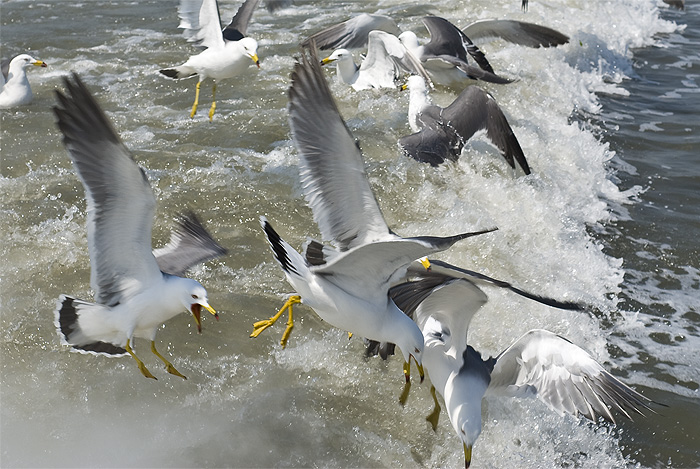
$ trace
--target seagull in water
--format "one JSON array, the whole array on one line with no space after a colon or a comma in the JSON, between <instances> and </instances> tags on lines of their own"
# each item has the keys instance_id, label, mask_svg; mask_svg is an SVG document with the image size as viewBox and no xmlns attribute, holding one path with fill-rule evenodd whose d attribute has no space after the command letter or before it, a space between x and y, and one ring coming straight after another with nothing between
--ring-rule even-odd
<instances>
[{"instance_id":1,"label":"seagull in water","mask_svg":"<svg viewBox=\"0 0 700 469\"><path fill-rule=\"evenodd\" d=\"M510 166L514 169L516 160L526 175L531 172L523 152L505 116L492 96L477 86L468 86L446 109L431 104L426 84L423 78L418 76L410 76L406 85L409 90L409 124L414 133L399 139L399 145L407 155L417 160L436 166L447 160L457 161L466 142L478 131L485 130L488 138L499 150Z\"/></svg>"},{"instance_id":2,"label":"seagull in water","mask_svg":"<svg viewBox=\"0 0 700 469\"><path fill-rule=\"evenodd\" d=\"M482 398L488 395L515 397L536 397L548 407L561 415L566 413L583 416L594 422L600 417L614 424L613 410L631 419L631 412L643 415L645 411L653 411L649 405L653 402L630 388L609 373L584 350L566 339L546 330L535 329L526 333L495 358L482 359L481 354L467 343L468 328L473 316L488 299L482 290L458 272L457 277L443 274L452 270L443 268L440 273L417 266L412 271L412 279L391 289L390 293L397 306L414 319L422 332L424 339L423 364L432 384L431 391L436 407L427 419L436 430L440 411L436 391L443 397L449 418L456 434L462 439L466 469L470 466L473 446L480 434L482 427Z\"/></svg>"},{"instance_id":3,"label":"seagull in water","mask_svg":"<svg viewBox=\"0 0 700 469\"><path fill-rule=\"evenodd\" d=\"M260 0L247 0L241 6L229 25L222 30L220 16L216 0L181 0L179 14L181 21L179 27L185 29L184 34L189 42L193 42L206 49L199 54L192 56L183 64L179 66L160 70L161 74L174 79L180 79L198 76L195 100L189 117L193 118L197 110L201 83L209 77L214 81L212 92L212 103L209 113L209 119L212 120L216 107L216 81L241 75L253 62L260 67L257 51L257 40L246 36L248 24Z\"/></svg>"},{"instance_id":4,"label":"seagull in water","mask_svg":"<svg viewBox=\"0 0 700 469\"><path fill-rule=\"evenodd\" d=\"M78 76L73 74L73 82L65 78L66 95L57 90L58 105L54 109L66 148L86 191L88 246L91 264L91 286L95 294L95 304L64 295L59 298L56 309L56 326L63 342L79 352L121 356L127 353L135 359L142 375L156 379L132 350L134 336L151 340L151 351L163 361L169 373L185 378L174 366L157 351L154 342L156 332L162 323L184 311L191 311L201 333L201 308L205 309L218 318L217 312L209 305L205 288L197 281L179 276L196 263L226 252L214 242L194 216L184 217L169 246L157 252L158 260L151 250L151 236L155 206L155 198L144 172L135 162L93 97Z\"/></svg>"},{"instance_id":5,"label":"seagull in water","mask_svg":"<svg viewBox=\"0 0 700 469\"><path fill-rule=\"evenodd\" d=\"M321 65L336 63L338 78L342 82L350 85L356 90L361 90L373 88L397 88L397 81L403 71L409 71L429 80L429 76L419 61L402 44L397 37L387 32L375 30L370 32L368 38L368 50L365 58L359 67L355 63L351 52L346 49L337 49L329 57L322 59Z\"/></svg>"},{"instance_id":6,"label":"seagull in water","mask_svg":"<svg viewBox=\"0 0 700 469\"><path fill-rule=\"evenodd\" d=\"M403 238L393 233L386 224L365 174L363 155L337 109L313 47L310 58L304 52L301 63L295 64L289 95L289 118L292 136L300 157L299 165L302 188L323 238L331 241L334 246L325 246L317 241L309 242L302 256L277 234L270 223L263 217L261 222L269 243L290 284L297 292L274 317L254 324L253 338L275 322L287 308L291 314L282 342L282 346L293 325L291 317L293 304L304 303L330 324L354 334L380 341L390 341L398 345L403 355L405 380L410 383L410 359L415 359L422 377L421 358L423 338L417 326L400 311L388 295L388 289L403 276L410 263L429 254L447 249L459 240L494 230L487 230L448 237L425 237Z\"/></svg>"},{"instance_id":7,"label":"seagull in water","mask_svg":"<svg viewBox=\"0 0 700 469\"><path fill-rule=\"evenodd\" d=\"M33 97L32 91L26 73L28 68L32 65L42 67L47 67L47 63L36 59L27 54L19 54L10 61L6 71L3 63L0 85L0 108L5 109L28 104L32 101Z\"/></svg>"}]
</instances>

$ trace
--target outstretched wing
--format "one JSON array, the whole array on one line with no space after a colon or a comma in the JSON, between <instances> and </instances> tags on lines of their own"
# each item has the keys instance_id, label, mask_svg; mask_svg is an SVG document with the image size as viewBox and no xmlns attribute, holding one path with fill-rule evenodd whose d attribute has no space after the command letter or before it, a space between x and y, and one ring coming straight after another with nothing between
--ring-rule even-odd
<instances>
[{"instance_id":1,"label":"outstretched wing","mask_svg":"<svg viewBox=\"0 0 700 469\"><path fill-rule=\"evenodd\" d=\"M291 133L300 157L299 169L303 190L324 239L333 241L338 249L345 250L378 239L393 238L380 210L365 173L363 156L351 133L340 115L324 76L313 45L309 56L304 52L300 63L295 64L291 77L293 81L289 90L289 117Z\"/></svg>"},{"instance_id":2,"label":"outstretched wing","mask_svg":"<svg viewBox=\"0 0 700 469\"><path fill-rule=\"evenodd\" d=\"M531 173L530 169L524 154L514 133L502 111L492 96L477 86L469 86L442 112L442 123L455 130L462 142L467 142L478 130L486 130L488 138L498 149L511 167L515 169L515 160L527 175Z\"/></svg>"},{"instance_id":3,"label":"outstretched wing","mask_svg":"<svg viewBox=\"0 0 700 469\"><path fill-rule=\"evenodd\" d=\"M230 24L223 29L223 38L228 41L236 41L241 39L247 35L247 28L254 12L258 5L260 0L246 0L239 8L232 20Z\"/></svg>"},{"instance_id":4,"label":"outstretched wing","mask_svg":"<svg viewBox=\"0 0 700 469\"><path fill-rule=\"evenodd\" d=\"M217 243L207 231L198 218L192 211L180 216L177 229L172 232L170 240L166 246L152 251L161 271L171 275L183 276L187 270L196 265L226 254L227 250Z\"/></svg>"},{"instance_id":5,"label":"outstretched wing","mask_svg":"<svg viewBox=\"0 0 700 469\"><path fill-rule=\"evenodd\" d=\"M431 56L448 56L455 57L466 64L469 56L478 64L481 69L492 74L496 74L483 53L462 31L446 19L439 17L430 16L422 19L431 36L431 40L424 48L424 54Z\"/></svg>"},{"instance_id":6,"label":"outstretched wing","mask_svg":"<svg viewBox=\"0 0 700 469\"><path fill-rule=\"evenodd\" d=\"M91 284L98 303L110 306L118 304L124 295L128 295L130 290L144 287L159 279L162 275L151 251L151 233L155 208L155 198L143 170L137 165L91 94L77 75L73 73L73 82L65 77L66 95L57 90L58 106L54 107L58 126L64 136L63 140L85 189L88 215L88 243L91 265Z\"/></svg>"},{"instance_id":7,"label":"outstretched wing","mask_svg":"<svg viewBox=\"0 0 700 469\"><path fill-rule=\"evenodd\" d=\"M631 389L609 373L584 350L567 340L553 333L543 330L532 330L524 335L497 357L491 376L491 380L487 393L502 394L518 397L535 396L549 407L561 415L565 413L584 416L595 422L599 416L610 422L615 422L613 412L619 412L632 420L630 413L644 415L645 411L653 411L650 406L652 401Z\"/></svg>"},{"instance_id":8,"label":"outstretched wing","mask_svg":"<svg viewBox=\"0 0 700 469\"><path fill-rule=\"evenodd\" d=\"M512 43L533 48L558 46L569 42L569 37L551 28L531 23L512 20L480 20L469 25L461 31L470 38L478 42L488 40L494 38L499 38Z\"/></svg>"},{"instance_id":9,"label":"outstretched wing","mask_svg":"<svg viewBox=\"0 0 700 469\"><path fill-rule=\"evenodd\" d=\"M392 18L383 15L362 13L344 22L329 27L312 35L300 44L304 47L308 47L314 41L320 50L335 49L357 49L366 47L368 43L368 37L370 32L376 30L384 31L391 34L397 35L401 32Z\"/></svg>"},{"instance_id":10,"label":"outstretched wing","mask_svg":"<svg viewBox=\"0 0 700 469\"><path fill-rule=\"evenodd\" d=\"M216 47L223 47L224 43L223 37L221 31L221 23L217 1L215 0L181 0L178 11L180 19L180 23L178 27L184 29L183 34L189 42L194 42L199 46L205 48Z\"/></svg>"}]
</instances>

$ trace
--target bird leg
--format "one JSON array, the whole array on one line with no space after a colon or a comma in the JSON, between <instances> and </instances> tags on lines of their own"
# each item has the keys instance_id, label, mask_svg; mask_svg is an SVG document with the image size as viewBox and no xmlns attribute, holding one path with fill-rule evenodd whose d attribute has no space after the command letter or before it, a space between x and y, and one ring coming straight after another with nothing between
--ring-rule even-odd
<instances>
[{"instance_id":1,"label":"bird leg","mask_svg":"<svg viewBox=\"0 0 700 469\"><path fill-rule=\"evenodd\" d=\"M216 106L216 97L215 99L216 91L216 86L217 88L216 82L214 82L212 92L212 103L210 108L209 115L210 123L213 119L213 116L215 112Z\"/></svg>"},{"instance_id":2,"label":"bird leg","mask_svg":"<svg viewBox=\"0 0 700 469\"><path fill-rule=\"evenodd\" d=\"M166 366L166 370L171 374L178 376L186 380L187 378L183 375L166 359L156 350L155 343L154 341L151 341L151 349L152 353L162 360Z\"/></svg>"},{"instance_id":3,"label":"bird leg","mask_svg":"<svg viewBox=\"0 0 700 469\"><path fill-rule=\"evenodd\" d=\"M199 97L200 93L201 81L198 81L196 87L196 94L194 103L191 111L190 118L194 117L198 107Z\"/></svg>"},{"instance_id":4,"label":"bird leg","mask_svg":"<svg viewBox=\"0 0 700 469\"><path fill-rule=\"evenodd\" d=\"M436 388L433 386L431 386L431 393L434 403L434 408L432 412L425 419L431 424L433 431L436 431L437 429L441 408L438 401L436 394Z\"/></svg>"},{"instance_id":5,"label":"bird leg","mask_svg":"<svg viewBox=\"0 0 700 469\"><path fill-rule=\"evenodd\" d=\"M405 383L404 388L399 398L399 402L401 406L405 406L411 388L411 384L410 379L407 379Z\"/></svg>"},{"instance_id":6,"label":"bird leg","mask_svg":"<svg viewBox=\"0 0 700 469\"><path fill-rule=\"evenodd\" d=\"M274 324L281 316L285 310L289 309L289 317L287 322L287 326L283 334L280 344L285 348L289 336L294 325L293 323L292 306L301 303L301 297L297 295L292 295L279 311L272 317L266 320L262 320L254 323L254 330L249 337L255 338L267 328Z\"/></svg>"},{"instance_id":7,"label":"bird leg","mask_svg":"<svg viewBox=\"0 0 700 469\"><path fill-rule=\"evenodd\" d=\"M157 379L146 367L142 361L136 356L132 349L130 345L130 339L127 339L126 345L125 349L136 361L141 372L145 377L150 378Z\"/></svg>"}]
</instances>

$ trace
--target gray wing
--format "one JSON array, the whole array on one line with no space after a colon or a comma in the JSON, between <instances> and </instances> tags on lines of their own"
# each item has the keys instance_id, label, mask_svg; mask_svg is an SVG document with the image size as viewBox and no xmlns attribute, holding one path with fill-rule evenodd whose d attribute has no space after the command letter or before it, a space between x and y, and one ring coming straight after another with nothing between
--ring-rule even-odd
<instances>
[{"instance_id":1,"label":"gray wing","mask_svg":"<svg viewBox=\"0 0 700 469\"><path fill-rule=\"evenodd\" d=\"M461 142L456 133L436 123L431 123L423 128L418 132L400 138L398 143L404 154L417 160L424 163L428 163L433 166L438 166L447 160L454 161L458 159L462 146Z\"/></svg>"},{"instance_id":2,"label":"gray wing","mask_svg":"<svg viewBox=\"0 0 700 469\"><path fill-rule=\"evenodd\" d=\"M221 30L221 23L217 1L215 0L180 0L180 5L178 11L180 19L179 28L184 29L183 34L188 41L195 43L202 48L219 47L223 46L224 42Z\"/></svg>"},{"instance_id":3,"label":"gray wing","mask_svg":"<svg viewBox=\"0 0 700 469\"><path fill-rule=\"evenodd\" d=\"M478 285L487 285L507 289L519 295L548 306L566 310L575 310L580 311L584 310L584 306L574 302L566 302L557 300L527 292L516 287L507 282L490 277L480 273L455 266L443 261L430 259L430 271L435 274L459 278L464 278ZM407 276L421 275L426 271L422 264L416 262L408 268Z\"/></svg>"},{"instance_id":4,"label":"gray wing","mask_svg":"<svg viewBox=\"0 0 700 469\"><path fill-rule=\"evenodd\" d=\"M474 41L482 41L494 38L499 38L512 43L533 48L556 46L568 43L569 37L551 28L531 23L512 20L481 20L471 24L461 31Z\"/></svg>"},{"instance_id":5,"label":"gray wing","mask_svg":"<svg viewBox=\"0 0 700 469\"><path fill-rule=\"evenodd\" d=\"M9 73L9 69L10 63L12 59L11 58L9 59L3 59L0 63L0 71L2 75L2 82L0 82L0 84L4 84L7 80L7 78Z\"/></svg>"},{"instance_id":6,"label":"gray wing","mask_svg":"<svg viewBox=\"0 0 700 469\"><path fill-rule=\"evenodd\" d=\"M503 394L515 397L535 396L553 410L561 415L565 413L584 416L595 422L599 416L610 422L615 422L613 412L619 412L631 419L631 412L643 415L645 411L653 411L650 407L652 401L631 389L609 373L584 350L567 340L553 333L543 330L532 330L524 335L497 357L491 376L491 382L486 393Z\"/></svg>"},{"instance_id":7,"label":"gray wing","mask_svg":"<svg viewBox=\"0 0 700 469\"><path fill-rule=\"evenodd\" d=\"M321 50L334 49L357 49L366 47L368 42L368 36L371 31L376 30L384 31L396 35L401 32L392 18L383 15L362 13L346 21L327 28L312 35L301 43L302 46L307 47L314 41Z\"/></svg>"},{"instance_id":8,"label":"gray wing","mask_svg":"<svg viewBox=\"0 0 700 469\"><path fill-rule=\"evenodd\" d=\"M443 124L454 130L460 138L463 144L473 136L478 130L486 130L488 139L499 149L510 166L515 169L515 160L527 175L531 173L530 169L523 152L505 116L492 96L477 86L469 86L443 111L442 116Z\"/></svg>"},{"instance_id":9,"label":"gray wing","mask_svg":"<svg viewBox=\"0 0 700 469\"><path fill-rule=\"evenodd\" d=\"M310 268L314 274L335 276L338 280L332 280L347 289L346 283L358 289L354 293L360 297L366 296L368 291L377 290L376 286L378 282L386 283L387 290L405 275L405 269L414 261L427 255L447 249L458 241L471 237L492 232L495 228L475 232L465 233L447 237L432 237L428 236L409 238L400 238L394 235L394 239L364 244L334 256L325 264ZM342 277L352 278L352 282L343 282ZM368 277L367 272L373 273ZM396 278L397 271L400 277Z\"/></svg>"},{"instance_id":10,"label":"gray wing","mask_svg":"<svg viewBox=\"0 0 700 469\"><path fill-rule=\"evenodd\" d=\"M333 241L339 249L345 250L375 239L393 238L379 208L365 173L363 156L351 133L340 115L325 79L314 47L311 48L311 60L305 52L301 62L295 64L291 77L292 81L289 91L289 118L291 133L300 157L300 177L305 196L324 239Z\"/></svg>"},{"instance_id":11,"label":"gray wing","mask_svg":"<svg viewBox=\"0 0 700 469\"><path fill-rule=\"evenodd\" d=\"M232 41L236 41L241 39L247 35L247 28L254 12L258 5L260 0L246 0L239 8L229 25L223 29L223 36L225 40Z\"/></svg>"},{"instance_id":12,"label":"gray wing","mask_svg":"<svg viewBox=\"0 0 700 469\"><path fill-rule=\"evenodd\" d=\"M265 6L269 12L275 12L280 9L289 7L293 4L293 0L265 0Z\"/></svg>"},{"instance_id":13,"label":"gray wing","mask_svg":"<svg viewBox=\"0 0 700 469\"><path fill-rule=\"evenodd\" d=\"M217 243L207 231L198 218L192 211L180 216L177 229L172 232L170 242L162 248L152 251L161 271L170 275L183 276L187 270L196 265L226 254L227 250Z\"/></svg>"},{"instance_id":14,"label":"gray wing","mask_svg":"<svg viewBox=\"0 0 700 469\"><path fill-rule=\"evenodd\" d=\"M162 275L151 252L151 234L155 205L155 198L143 170L137 165L95 100L77 75L73 74L73 82L64 78L67 94L57 91L58 106L54 107L58 126L64 136L63 141L85 189L88 215L88 245L91 263L91 284L98 303L112 306L120 302L122 297L159 279Z\"/></svg>"},{"instance_id":15,"label":"gray wing","mask_svg":"<svg viewBox=\"0 0 700 469\"><path fill-rule=\"evenodd\" d=\"M439 17L426 17L422 20L430 34L431 38L430 42L424 46L424 54L427 56L422 58L424 60L431 56L439 57L446 56L456 57L467 65L469 56L478 64L481 69L494 75L496 74L483 53L462 31L446 19Z\"/></svg>"},{"instance_id":16,"label":"gray wing","mask_svg":"<svg viewBox=\"0 0 700 469\"><path fill-rule=\"evenodd\" d=\"M505 84L512 83L514 80L502 77L478 67L471 65L456 57L447 55L442 55L438 56L428 56L423 58L424 66L426 69L439 71L440 67L448 69L454 67L458 68L462 71L471 79L484 81L499 84Z\"/></svg>"}]
</instances>

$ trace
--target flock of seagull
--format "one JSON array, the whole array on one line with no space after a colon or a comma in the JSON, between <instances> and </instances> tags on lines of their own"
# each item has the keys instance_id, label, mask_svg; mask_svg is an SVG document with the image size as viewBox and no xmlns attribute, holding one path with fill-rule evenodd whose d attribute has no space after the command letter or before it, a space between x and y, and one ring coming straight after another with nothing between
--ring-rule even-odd
<instances>
[{"instance_id":1,"label":"flock of seagull","mask_svg":"<svg viewBox=\"0 0 700 469\"><path fill-rule=\"evenodd\" d=\"M462 30L440 17L423 18L432 40L422 46L412 31L401 32L391 17L362 14L312 35L302 43L302 53L293 69L288 93L290 133L299 157L299 174L303 192L324 241L308 240L301 254L283 240L264 215L259 220L274 256L295 292L274 317L255 323L252 338L274 324L288 310L289 318L280 344L284 347L293 327L292 305L304 303L331 325L367 340L367 353L389 357L397 344L404 360L405 388L399 401L407 402L412 360L422 379L426 370L436 408L428 418L435 430L440 412L439 393L453 427L463 444L466 468L470 465L472 448L481 431L482 397L490 394L517 397L534 396L559 414L567 413L614 422L614 413L644 415L655 403L620 382L577 345L548 331L530 330L495 358L484 359L468 342L468 328L473 317L487 300L482 287L503 288L546 305L567 310L581 310L583 306L526 292L506 282L428 257L468 238L494 232L494 227L447 236L400 237L387 224L367 179L362 152L338 110L322 66L335 62L339 79L357 90L400 86L403 77L410 94L409 121L413 133L398 141L405 154L433 165L457 159L467 139L482 129L514 169L516 162L525 174L532 172L509 124L493 97L477 86L467 86L447 108L432 105L427 95L434 83L463 84L476 80L505 84L514 81L496 74L471 38L495 35L530 47L564 44L569 38L549 28L507 20L478 22ZM151 237L156 200L145 175L80 77L75 74L64 79L65 91L56 91L58 103L54 110L63 141L85 190L87 202L87 232L94 303L61 294L54 314L61 342L77 352L133 357L144 376L156 379L132 348L135 337L150 340L151 349L169 373L187 379L156 349L155 334L162 323L186 310L192 314L201 333L202 309L219 318L208 301L206 288L184 275L190 267L225 254L226 250L211 237L194 213L183 214L166 247L152 250ZM205 49L182 64L159 71L172 79L198 77L191 118L198 109L201 82L211 78L214 83L209 118L214 119L216 82L242 74L252 64L260 66L255 39L246 36L248 23L260 0L246 0L229 25L222 29L216 0L181 0L179 12L186 39ZM32 98L25 69L46 64L25 54L13 58L0 97L0 105L7 107L26 104ZM357 67L349 50L367 48L365 59ZM334 49L328 57L319 60L319 50Z\"/></svg>"}]
</instances>

